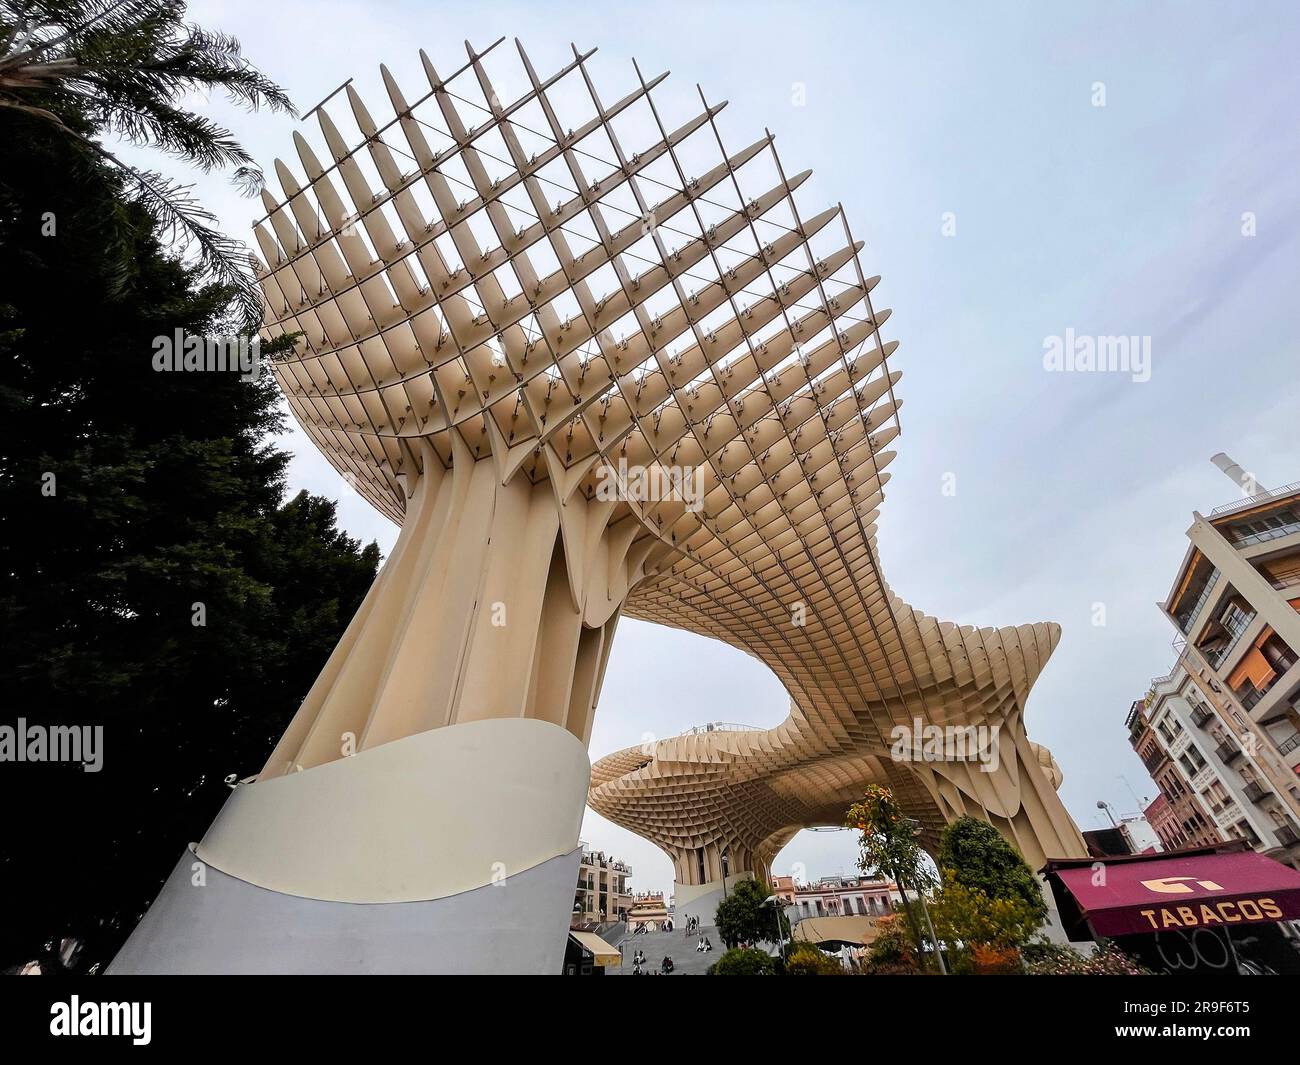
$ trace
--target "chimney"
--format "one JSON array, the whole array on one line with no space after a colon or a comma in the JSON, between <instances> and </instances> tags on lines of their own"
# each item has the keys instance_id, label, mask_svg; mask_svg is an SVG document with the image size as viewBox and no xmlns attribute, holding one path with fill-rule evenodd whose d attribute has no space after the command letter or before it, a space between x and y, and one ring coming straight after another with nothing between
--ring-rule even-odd
<instances>
[{"instance_id":1,"label":"chimney","mask_svg":"<svg viewBox=\"0 0 1300 1065\"><path fill-rule=\"evenodd\" d=\"M1268 493L1268 489L1257 481L1253 474L1249 473L1231 459L1227 454L1221 452L1211 457L1211 462L1240 487L1247 497Z\"/></svg>"}]
</instances>

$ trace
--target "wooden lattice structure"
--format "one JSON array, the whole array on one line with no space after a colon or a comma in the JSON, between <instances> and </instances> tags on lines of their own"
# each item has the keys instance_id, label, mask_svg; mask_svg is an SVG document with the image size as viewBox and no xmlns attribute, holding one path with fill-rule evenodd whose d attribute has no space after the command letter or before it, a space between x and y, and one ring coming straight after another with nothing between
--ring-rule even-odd
<instances>
[{"instance_id":1,"label":"wooden lattice structure","mask_svg":"<svg viewBox=\"0 0 1300 1065\"><path fill-rule=\"evenodd\" d=\"M421 53L429 87L409 98L384 68L390 114L375 118L349 83L344 91L357 134L347 138L323 106L317 112L327 156L295 136L303 180L277 160L283 199L264 194L267 216L257 227L267 337L302 333L275 371L293 414L327 458L404 531L380 578L263 773L264 779L340 757L340 736L354 736L362 749L425 730L491 716L550 720L586 742L617 617L624 613L718 638L750 652L774 670L792 696L791 720L775 732L666 740L653 755L614 755L596 767L592 805L678 855L728 845L762 863L794 826L826 822L868 779L888 780L930 833L963 809L988 817L1032 856L1081 853L1081 842L1020 722L1029 690L1060 635L1051 623L982 630L940 622L902 603L882 580L874 533L900 419L885 322L841 206L806 215L795 195L810 173L787 174L769 133L738 149L724 144L717 118L724 105L705 100L685 123L668 122L638 67L630 91L611 103L601 99L582 52L544 78L518 47L518 93L507 103L493 85L508 52L499 41L445 76ZM887 757L890 728L918 717L929 723L996 723L1005 730L1003 769L901 764ZM693 499L601 494L611 468L688 471L701 489Z\"/></svg>"}]
</instances>

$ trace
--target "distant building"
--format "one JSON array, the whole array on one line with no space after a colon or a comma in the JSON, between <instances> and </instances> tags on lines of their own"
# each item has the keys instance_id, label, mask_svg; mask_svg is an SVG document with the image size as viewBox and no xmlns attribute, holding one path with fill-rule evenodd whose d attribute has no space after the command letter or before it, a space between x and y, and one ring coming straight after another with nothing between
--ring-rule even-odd
<instances>
[{"instance_id":1,"label":"distant building","mask_svg":"<svg viewBox=\"0 0 1300 1065\"><path fill-rule=\"evenodd\" d=\"M788 918L794 922L810 917L878 915L892 912L893 903L902 899L894 883L878 879L830 877L823 878L815 884L797 884L791 876L774 876L772 880L773 893L782 898Z\"/></svg>"},{"instance_id":2,"label":"distant building","mask_svg":"<svg viewBox=\"0 0 1300 1065\"><path fill-rule=\"evenodd\" d=\"M1131 853L1137 854L1158 852L1163 849L1158 835L1143 813L1138 813L1121 817L1120 826L1128 841Z\"/></svg>"},{"instance_id":3,"label":"distant building","mask_svg":"<svg viewBox=\"0 0 1300 1065\"><path fill-rule=\"evenodd\" d=\"M671 918L662 892L648 892L631 896L627 918L630 931L635 928L644 926L650 932L663 930L665 921Z\"/></svg>"},{"instance_id":4,"label":"distant building","mask_svg":"<svg viewBox=\"0 0 1300 1065\"><path fill-rule=\"evenodd\" d=\"M1133 853L1128 836L1117 826L1098 829L1086 830L1082 833L1090 856L1095 858L1128 855Z\"/></svg>"},{"instance_id":5,"label":"distant building","mask_svg":"<svg viewBox=\"0 0 1300 1065\"><path fill-rule=\"evenodd\" d=\"M1149 705L1139 700L1132 705L1127 722L1131 744L1143 762L1160 792L1166 801L1170 825L1167 829L1169 850L1219 843L1226 838L1210 815L1201 796L1190 784L1190 780L1205 762L1195 747L1189 755L1186 739L1180 743L1178 751L1173 750L1173 731L1163 718L1160 731L1154 727Z\"/></svg>"},{"instance_id":6,"label":"distant building","mask_svg":"<svg viewBox=\"0 0 1300 1065\"><path fill-rule=\"evenodd\" d=\"M1159 839L1163 850L1179 850L1184 844L1179 841L1181 835L1176 815L1164 795L1160 794L1146 808L1144 812L1146 819Z\"/></svg>"},{"instance_id":7,"label":"distant building","mask_svg":"<svg viewBox=\"0 0 1300 1065\"><path fill-rule=\"evenodd\" d=\"M632 870L626 863L605 855L602 851L594 851L584 843L571 921L572 929L624 919L631 907L633 898L627 886L632 874Z\"/></svg>"},{"instance_id":8,"label":"distant building","mask_svg":"<svg viewBox=\"0 0 1300 1065\"><path fill-rule=\"evenodd\" d=\"M1161 839L1142 813L1120 817L1119 823L1100 829L1084 831L1083 835L1090 855L1097 857L1150 853L1154 853L1162 849Z\"/></svg>"}]
</instances>

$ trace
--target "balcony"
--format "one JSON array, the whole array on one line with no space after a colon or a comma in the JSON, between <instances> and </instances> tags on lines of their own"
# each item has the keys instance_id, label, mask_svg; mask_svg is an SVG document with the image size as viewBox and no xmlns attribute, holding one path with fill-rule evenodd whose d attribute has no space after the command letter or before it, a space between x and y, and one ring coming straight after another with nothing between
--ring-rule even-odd
<instances>
[{"instance_id":1,"label":"balcony","mask_svg":"<svg viewBox=\"0 0 1300 1065\"><path fill-rule=\"evenodd\" d=\"M1166 759L1162 751L1156 750L1144 755L1139 756L1150 774L1154 777Z\"/></svg>"},{"instance_id":2,"label":"balcony","mask_svg":"<svg viewBox=\"0 0 1300 1065\"><path fill-rule=\"evenodd\" d=\"M1207 707L1202 704L1198 704L1194 708L1191 715L1192 721L1197 727L1204 728L1208 722L1214 718L1213 712Z\"/></svg>"},{"instance_id":3,"label":"balcony","mask_svg":"<svg viewBox=\"0 0 1300 1065\"><path fill-rule=\"evenodd\" d=\"M1267 796L1271 794L1263 785L1256 781L1252 781L1245 786L1244 790L1244 794L1248 800L1256 804L1260 804Z\"/></svg>"},{"instance_id":4,"label":"balcony","mask_svg":"<svg viewBox=\"0 0 1300 1065\"><path fill-rule=\"evenodd\" d=\"M1237 689L1233 689L1233 693L1241 704L1243 709L1249 713L1260 701L1265 693L1256 688L1250 681L1246 681L1243 686Z\"/></svg>"},{"instance_id":5,"label":"balcony","mask_svg":"<svg viewBox=\"0 0 1300 1065\"><path fill-rule=\"evenodd\" d=\"M1279 743L1278 746L1279 753L1284 756L1288 755L1300 747L1300 731L1289 738Z\"/></svg>"},{"instance_id":6,"label":"balcony","mask_svg":"<svg viewBox=\"0 0 1300 1065\"><path fill-rule=\"evenodd\" d=\"M1217 747L1215 752L1218 758L1225 764L1229 764L1237 758L1241 756L1241 749L1233 739L1224 739Z\"/></svg>"},{"instance_id":7,"label":"balcony","mask_svg":"<svg viewBox=\"0 0 1300 1065\"><path fill-rule=\"evenodd\" d=\"M1280 845L1285 847L1294 845L1300 842L1300 836L1292 826L1288 825L1284 825L1275 830L1275 835L1278 840Z\"/></svg>"},{"instance_id":8,"label":"balcony","mask_svg":"<svg viewBox=\"0 0 1300 1065\"><path fill-rule=\"evenodd\" d=\"M1180 631L1186 634L1190 634L1190 628L1193 621L1199 614L1213 590L1220 575L1219 570L1215 566L1206 576L1204 585L1200 586L1196 598L1189 603L1187 601L1190 589L1183 595L1181 604L1174 614L1175 621Z\"/></svg>"},{"instance_id":9,"label":"balcony","mask_svg":"<svg viewBox=\"0 0 1300 1065\"><path fill-rule=\"evenodd\" d=\"M1225 628L1224 632L1208 641L1206 646L1198 648L1207 662L1213 670L1218 671L1225 661L1229 660L1244 634L1254 620L1256 615L1252 612L1238 619L1232 628Z\"/></svg>"}]
</instances>

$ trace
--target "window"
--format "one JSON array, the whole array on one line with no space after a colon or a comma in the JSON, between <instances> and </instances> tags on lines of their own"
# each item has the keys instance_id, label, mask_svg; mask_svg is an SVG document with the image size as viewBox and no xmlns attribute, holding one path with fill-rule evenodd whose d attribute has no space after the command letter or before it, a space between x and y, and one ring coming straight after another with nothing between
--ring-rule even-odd
<instances>
[{"instance_id":1,"label":"window","mask_svg":"<svg viewBox=\"0 0 1300 1065\"><path fill-rule=\"evenodd\" d=\"M1234 602L1229 605L1222 618L1222 624L1233 639L1239 637L1255 616L1253 612L1248 610L1241 604Z\"/></svg>"},{"instance_id":2,"label":"window","mask_svg":"<svg viewBox=\"0 0 1300 1065\"><path fill-rule=\"evenodd\" d=\"M1269 514L1255 516L1248 520L1234 523L1229 527L1229 539L1239 548L1271 539L1279 538L1300 530L1300 516L1293 508L1287 507L1278 509Z\"/></svg>"}]
</instances>

